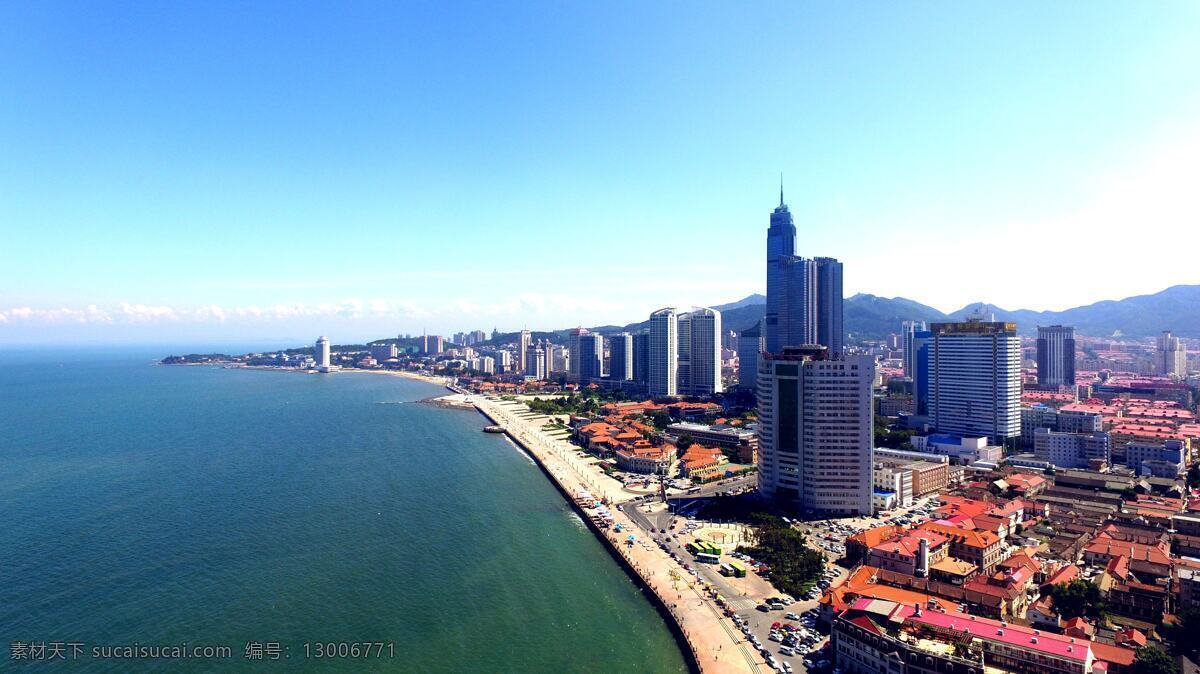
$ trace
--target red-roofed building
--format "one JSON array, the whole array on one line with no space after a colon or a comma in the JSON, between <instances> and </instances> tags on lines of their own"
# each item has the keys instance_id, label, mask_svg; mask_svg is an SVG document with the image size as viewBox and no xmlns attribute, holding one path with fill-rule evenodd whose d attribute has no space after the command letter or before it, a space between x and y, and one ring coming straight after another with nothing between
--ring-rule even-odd
<instances>
[{"instance_id":1,"label":"red-roofed building","mask_svg":"<svg viewBox=\"0 0 1200 674\"><path fill-rule=\"evenodd\" d=\"M1050 574L1043 585L1043 589L1051 586L1068 584L1073 581L1081 577L1081 573L1079 567L1073 564L1065 564Z\"/></svg>"},{"instance_id":2,"label":"red-roofed building","mask_svg":"<svg viewBox=\"0 0 1200 674\"><path fill-rule=\"evenodd\" d=\"M1123 557L1129 558L1129 567L1136 573L1144 574L1150 577L1165 578L1170 577L1171 563L1169 550L1165 544L1149 545L1133 542L1116 540L1100 535L1084 548L1084 558L1087 563L1096 566L1107 566L1114 558Z\"/></svg>"},{"instance_id":3,"label":"red-roofed building","mask_svg":"<svg viewBox=\"0 0 1200 674\"><path fill-rule=\"evenodd\" d=\"M705 482L718 479L723 475L722 467L729 461L721 449L713 447L706 447L699 444L692 444L681 457L683 474L694 482Z\"/></svg>"},{"instance_id":4,"label":"red-roofed building","mask_svg":"<svg viewBox=\"0 0 1200 674\"><path fill-rule=\"evenodd\" d=\"M949 552L950 556L973 563L984 573L990 573L1003 558L1003 544L999 536L988 531L979 531L962 528L937 522L927 522L918 527L924 530L938 533L947 537L950 544Z\"/></svg>"},{"instance_id":5,"label":"red-roofed building","mask_svg":"<svg viewBox=\"0 0 1200 674\"><path fill-rule=\"evenodd\" d=\"M849 674L877 674L881 672L906 671L888 667L889 663L920 663L919 670L959 674L982 673L986 668L1023 674L1091 674L1094 659L1090 641L957 612L869 599L859 599L834 622L832 638L839 666ZM866 618L872 629L864 629L858 618Z\"/></svg>"},{"instance_id":6,"label":"red-roofed building","mask_svg":"<svg viewBox=\"0 0 1200 674\"><path fill-rule=\"evenodd\" d=\"M905 533L897 537L879 544L871 548L868 558L868 565L911 575L926 575L930 566L946 558L949 553L949 540L945 535L930 531L917 530Z\"/></svg>"},{"instance_id":7,"label":"red-roofed building","mask_svg":"<svg viewBox=\"0 0 1200 674\"><path fill-rule=\"evenodd\" d=\"M1123 674L1131 668L1136 658L1136 651L1129 648L1093 641L1091 645L1094 656L1098 662L1106 663L1108 673L1113 674Z\"/></svg>"}]
</instances>

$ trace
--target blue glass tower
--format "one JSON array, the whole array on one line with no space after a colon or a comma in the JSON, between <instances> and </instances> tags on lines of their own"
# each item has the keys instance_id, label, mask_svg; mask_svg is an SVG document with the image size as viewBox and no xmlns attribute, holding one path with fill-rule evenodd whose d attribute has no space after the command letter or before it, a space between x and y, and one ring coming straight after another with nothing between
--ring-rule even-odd
<instances>
[{"instance_id":1,"label":"blue glass tower","mask_svg":"<svg viewBox=\"0 0 1200 674\"><path fill-rule=\"evenodd\" d=\"M831 356L840 358L844 348L842 263L833 258L821 257L810 259L795 255L796 231L792 216L784 203L781 184L780 205L771 213L767 241L767 304L763 327L765 351L778 354L786 347L820 344L826 346Z\"/></svg>"},{"instance_id":2,"label":"blue glass tower","mask_svg":"<svg viewBox=\"0 0 1200 674\"><path fill-rule=\"evenodd\" d=\"M782 181L781 180L780 204L771 214L767 240L767 301L766 312L763 326L765 347L768 352L781 352L787 330L786 326L788 313L787 307L789 263L795 255L796 229L791 215L783 199Z\"/></svg>"}]
</instances>

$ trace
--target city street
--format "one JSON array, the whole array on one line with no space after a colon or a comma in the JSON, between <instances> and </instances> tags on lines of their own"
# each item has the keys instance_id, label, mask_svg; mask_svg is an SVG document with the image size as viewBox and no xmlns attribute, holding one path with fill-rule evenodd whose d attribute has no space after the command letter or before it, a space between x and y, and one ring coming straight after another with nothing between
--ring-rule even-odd
<instances>
[{"instance_id":1,"label":"city street","mask_svg":"<svg viewBox=\"0 0 1200 674\"><path fill-rule=\"evenodd\" d=\"M786 619L788 612L800 615L817 608L819 599L804 600L800 598L782 610L761 611L756 608L770 598L783 596L769 582L752 572L744 579L729 578L721 575L717 565L699 563L683 546L694 537L682 533L689 522L705 528L730 528L731 532L742 525L711 523L689 520L686 516L669 512L658 496L623 503L622 510L654 541L679 560L681 564L695 572L696 577L708 584L723 598L731 611L748 625L749 631L740 635L746 646L758 650L748 639L752 634L765 649L764 656L770 654L781 664L786 663L795 671L805 670L803 653L787 656L780 654L780 644L769 639L772 625L776 623L788 623L799 626L801 621ZM707 493L712 494L752 484L752 478L745 478L725 484L709 486L701 493L670 499L677 510L689 511L688 505L696 502ZM847 575L845 570L829 561L826 568L834 574L829 580L831 584L839 583ZM822 638L810 647L814 652L824 645L827 639Z\"/></svg>"}]
</instances>

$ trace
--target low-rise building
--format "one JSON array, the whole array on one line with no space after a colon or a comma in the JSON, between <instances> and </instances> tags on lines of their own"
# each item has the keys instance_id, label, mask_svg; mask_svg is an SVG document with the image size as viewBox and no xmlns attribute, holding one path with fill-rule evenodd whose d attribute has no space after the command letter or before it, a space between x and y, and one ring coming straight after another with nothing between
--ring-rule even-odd
<instances>
[{"instance_id":1,"label":"low-rise building","mask_svg":"<svg viewBox=\"0 0 1200 674\"><path fill-rule=\"evenodd\" d=\"M674 462L673 448L666 446L657 447L649 446L636 446L619 448L614 453L618 467L629 472L648 474L667 474Z\"/></svg>"},{"instance_id":2,"label":"low-rise building","mask_svg":"<svg viewBox=\"0 0 1200 674\"><path fill-rule=\"evenodd\" d=\"M668 425L665 432L676 438L689 436L698 442L711 446L730 449L735 452L739 462L745 464L757 464L758 440L757 433L752 429L725 424L708 425L690 422L681 422Z\"/></svg>"},{"instance_id":3,"label":"low-rise building","mask_svg":"<svg viewBox=\"0 0 1200 674\"><path fill-rule=\"evenodd\" d=\"M914 576L928 577L930 566L946 558L949 553L948 538L936 532L919 530L905 533L895 538L882 542L871 548L867 562L871 566Z\"/></svg>"},{"instance_id":4,"label":"low-rise building","mask_svg":"<svg viewBox=\"0 0 1200 674\"><path fill-rule=\"evenodd\" d=\"M946 537L949 542L949 553L952 557L972 563L985 573L990 574L1003 559L1004 551L1003 542L998 535L987 531L977 531L935 522L928 522L921 525L921 529L938 533Z\"/></svg>"},{"instance_id":5,"label":"low-rise building","mask_svg":"<svg viewBox=\"0 0 1200 674\"><path fill-rule=\"evenodd\" d=\"M988 444L987 437L968 437L939 433L935 433L927 436L916 436L911 439L915 452L939 455L950 457L967 464L979 462L999 463L1003 458L1004 454L1002 446Z\"/></svg>"},{"instance_id":6,"label":"low-rise building","mask_svg":"<svg viewBox=\"0 0 1200 674\"><path fill-rule=\"evenodd\" d=\"M949 485L949 464L948 457L944 456L899 450L874 449L874 465L909 470L912 475L912 491L914 500L943 490Z\"/></svg>"},{"instance_id":7,"label":"low-rise building","mask_svg":"<svg viewBox=\"0 0 1200 674\"><path fill-rule=\"evenodd\" d=\"M1177 477L1186 470L1187 447L1182 439L1166 439L1161 441L1145 441L1129 442L1126 446L1126 465L1137 471L1139 475L1149 475L1172 478Z\"/></svg>"},{"instance_id":8,"label":"low-rise building","mask_svg":"<svg viewBox=\"0 0 1200 674\"><path fill-rule=\"evenodd\" d=\"M723 475L723 466L729 461L721 449L713 447L706 447L699 444L692 444L685 452L681 458L683 475L695 482L705 482L718 479Z\"/></svg>"},{"instance_id":9,"label":"low-rise building","mask_svg":"<svg viewBox=\"0 0 1200 674\"><path fill-rule=\"evenodd\" d=\"M885 492L893 494L895 502L895 507L907 507L913 504L913 474L911 469L903 466L897 466L881 465L877 463L873 471L873 486L877 492ZM882 510L892 509L889 507ZM877 508L876 513L881 509Z\"/></svg>"},{"instance_id":10,"label":"low-rise building","mask_svg":"<svg viewBox=\"0 0 1200 674\"><path fill-rule=\"evenodd\" d=\"M1101 431L1089 433L1071 433L1059 432L1044 428L1038 428L1034 433L1033 443L1035 457L1058 468L1088 468L1095 459L1108 464L1111 460L1112 441L1109 434Z\"/></svg>"},{"instance_id":11,"label":"low-rise building","mask_svg":"<svg viewBox=\"0 0 1200 674\"><path fill-rule=\"evenodd\" d=\"M849 674L981 674L985 671L1005 671L1020 674L1091 674L1094 660L1089 641L954 611L864 598L857 601L834 621L832 639L837 665Z\"/></svg>"}]
</instances>

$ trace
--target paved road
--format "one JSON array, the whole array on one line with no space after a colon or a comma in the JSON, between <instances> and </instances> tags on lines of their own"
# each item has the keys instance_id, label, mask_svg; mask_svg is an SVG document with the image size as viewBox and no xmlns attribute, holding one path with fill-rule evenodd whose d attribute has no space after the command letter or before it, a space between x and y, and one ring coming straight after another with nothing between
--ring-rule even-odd
<instances>
[{"instance_id":1,"label":"paved road","mask_svg":"<svg viewBox=\"0 0 1200 674\"><path fill-rule=\"evenodd\" d=\"M661 507L662 500L655 495L647 498L624 503L622 508L634 523L653 539L665 541L669 549L699 573L699 577L713 585L726 599L735 613L746 620L754 634L780 662L789 662L797 673L804 670L802 655L788 657L779 654L779 644L768 640L771 625L775 622L789 622L784 617L787 612L803 614L819 605L819 599L801 600L781 611L760 612L756 608L759 602L734 588L712 565L697 563L674 536L687 520L684 516L672 513ZM815 545L820 538L826 547L843 546L848 532L835 530L840 525L861 529L882 525L888 521L867 517L817 520L797 523L796 527L807 534ZM723 484L706 486L700 493L669 498L675 509L687 511L690 504L723 491L753 484L753 475ZM839 584L848 576L848 571L830 561L826 567L838 573L832 582L833 587ZM922 499L909 508L895 511L893 517L912 511L930 500ZM814 651L824 646L828 640L824 639L815 646ZM837 556L827 550L826 554L832 559ZM834 536L833 542L823 538L829 535ZM653 508L652 512L644 511L648 504ZM675 530L670 529L673 521L677 524Z\"/></svg>"}]
</instances>

